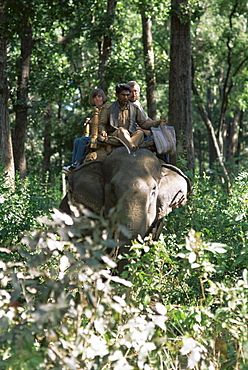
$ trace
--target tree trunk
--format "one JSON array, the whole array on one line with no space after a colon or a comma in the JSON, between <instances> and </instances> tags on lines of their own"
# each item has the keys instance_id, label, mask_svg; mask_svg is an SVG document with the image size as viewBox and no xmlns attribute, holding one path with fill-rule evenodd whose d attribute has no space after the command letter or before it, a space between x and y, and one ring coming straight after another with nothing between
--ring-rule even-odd
<instances>
[{"instance_id":1,"label":"tree trunk","mask_svg":"<svg viewBox=\"0 0 248 370\"><path fill-rule=\"evenodd\" d=\"M213 164L218 160L217 155L211 134L208 130L208 144L209 160L209 168L211 169L213 168ZM210 120L209 118L210 122L212 122L211 119Z\"/></svg>"},{"instance_id":2,"label":"tree trunk","mask_svg":"<svg viewBox=\"0 0 248 370\"><path fill-rule=\"evenodd\" d=\"M0 79L1 83L0 90L0 165L5 167L4 169L8 176L10 180L14 180L14 174L15 176L14 167L14 162L12 144L8 110L8 93L7 70L7 52L6 39L4 33L5 32L1 32L0 39ZM0 6L0 23L1 27L5 22L6 14L5 5L4 1Z\"/></svg>"},{"instance_id":3,"label":"tree trunk","mask_svg":"<svg viewBox=\"0 0 248 370\"><path fill-rule=\"evenodd\" d=\"M239 123L241 114L241 110L237 110L234 112L234 116L233 121L230 122L228 126L228 132L227 137L225 143L225 148L224 153L225 151L225 157L227 162L232 162L236 153L238 147L239 131Z\"/></svg>"},{"instance_id":4,"label":"tree trunk","mask_svg":"<svg viewBox=\"0 0 248 370\"><path fill-rule=\"evenodd\" d=\"M44 117L44 133L43 150L44 148L43 156L42 171L43 169L42 182L44 183L48 181L49 183L51 180L51 168L50 164L51 154L51 131L52 127L51 122L52 115L51 110L51 105L49 105L48 104L46 113Z\"/></svg>"},{"instance_id":5,"label":"tree trunk","mask_svg":"<svg viewBox=\"0 0 248 370\"><path fill-rule=\"evenodd\" d=\"M154 65L154 52L153 48L152 29L152 24L151 17L146 15L145 10L141 8L142 28L142 38L143 42L144 60L145 67L146 83L147 87L146 92L148 115L152 119L156 120L156 102L155 89L156 81Z\"/></svg>"},{"instance_id":6,"label":"tree trunk","mask_svg":"<svg viewBox=\"0 0 248 370\"><path fill-rule=\"evenodd\" d=\"M196 130L195 133L194 138L195 136L195 141L196 145L195 150L195 155L198 161L199 170L199 174L202 175L204 170L203 166L204 160L204 152L202 142L202 135L201 130Z\"/></svg>"},{"instance_id":7,"label":"tree trunk","mask_svg":"<svg viewBox=\"0 0 248 370\"><path fill-rule=\"evenodd\" d=\"M215 163L217 159L217 155L213 141L209 131L208 132L208 142L209 160L209 167L210 169L213 168L213 164ZM207 91L206 98L207 96L206 108L207 114L210 121L212 122L212 116L211 103L212 97L211 88L208 88ZM191 74L194 75L194 70ZM192 75L192 81L194 78ZM193 70L193 68L191 69Z\"/></svg>"},{"instance_id":8,"label":"tree trunk","mask_svg":"<svg viewBox=\"0 0 248 370\"><path fill-rule=\"evenodd\" d=\"M32 30L31 25L28 19L24 25L24 30L21 36L21 51L19 72L18 79L17 95L17 99L14 106L16 117L13 148L14 146L14 153L15 169L20 172L21 179L25 177L27 172L26 168L25 147L25 142L27 123L27 114L28 108L27 104L28 100L28 86L30 70L31 55L33 42L32 37Z\"/></svg>"},{"instance_id":9,"label":"tree trunk","mask_svg":"<svg viewBox=\"0 0 248 370\"><path fill-rule=\"evenodd\" d=\"M112 45L112 41L111 28L115 14L115 10L117 2L116 0L108 0L107 7L107 11L105 21L106 19L106 23L104 26L105 32L105 36L104 34L103 39L98 41L99 57L99 88L101 88L106 94L107 92L107 86L105 78L105 69L106 63L110 56Z\"/></svg>"},{"instance_id":10,"label":"tree trunk","mask_svg":"<svg viewBox=\"0 0 248 370\"><path fill-rule=\"evenodd\" d=\"M188 169L194 169L194 149L192 125L191 90L191 55L190 32L190 22L188 17L183 15L180 8L182 4L187 4L187 0L173 0L172 3L171 28L170 51L169 91L169 111L168 118L169 124L175 127L177 142L177 158L175 157L170 158L171 163L176 164L177 159L186 160Z\"/></svg>"},{"instance_id":11,"label":"tree trunk","mask_svg":"<svg viewBox=\"0 0 248 370\"><path fill-rule=\"evenodd\" d=\"M244 139L243 141L244 131L243 118L244 114L242 109L240 112L239 123L239 138L237 146L236 158L235 162L238 166L240 162L240 156L243 151L243 146Z\"/></svg>"}]
</instances>

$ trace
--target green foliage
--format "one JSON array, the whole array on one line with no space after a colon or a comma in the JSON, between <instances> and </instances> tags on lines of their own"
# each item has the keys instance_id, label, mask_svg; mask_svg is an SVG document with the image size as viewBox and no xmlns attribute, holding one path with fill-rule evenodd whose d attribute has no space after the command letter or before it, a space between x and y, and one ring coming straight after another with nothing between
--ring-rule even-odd
<instances>
[{"instance_id":1,"label":"green foliage","mask_svg":"<svg viewBox=\"0 0 248 370\"><path fill-rule=\"evenodd\" d=\"M17 180L15 191L6 185L4 175L0 180L0 333L0 369L89 369L138 370L189 369L206 370L227 369L246 370L248 358L247 317L247 271L248 225L247 221L248 173L243 170L233 181L233 196L227 196L216 167L209 175L194 178L192 194L186 207L174 210L166 219L163 234L157 242L137 240L133 243L128 268L123 274L122 278L115 276L115 264L106 253L116 245L112 237L121 227L119 213L111 213L111 221L86 212L80 218L77 210L72 218L55 211L51 219L37 217L48 215L58 199L62 161L70 162L73 139L82 135L82 124L89 115L88 96L90 89L98 86L99 45L107 31L112 38L112 51L106 65L105 76L110 100L114 95L114 87L117 82L135 79L142 85L141 100L145 107L145 80L140 9L144 10L152 17L158 112L166 114L168 97L169 43L170 38L169 13L169 2L140 0L117 2L115 19L107 19L107 1L77 0L19 1L7 0L7 23L3 29L8 38L8 78L11 102L15 100L20 41L24 20L28 15L32 24L34 40L29 88L29 120L26 150L30 178L25 181ZM239 143L247 148L245 132L247 100L247 1L222 0L203 2L193 0L184 3L181 9L183 21L191 20L192 48L195 71L194 79L201 97L206 103L213 125L217 129L224 90L229 92L226 116L227 131L236 109L243 111L243 128L240 122ZM49 108L51 115L51 171L54 175L55 190L50 190L47 184L41 185L38 176L42 169L45 114ZM201 173L208 165L208 147L206 131L196 110L197 102L193 101L193 115L198 161ZM243 149L238 159L243 163L247 154ZM14 123L14 110L10 107L10 120Z\"/></svg>"},{"instance_id":2,"label":"green foliage","mask_svg":"<svg viewBox=\"0 0 248 370\"><path fill-rule=\"evenodd\" d=\"M222 279L226 276L235 278L240 275L240 271L247 266L247 244L246 242L248 230L247 223L247 196L248 190L247 183L247 172L243 171L235 179L233 193L232 197L228 196L222 185L218 185L216 181L205 175L203 178L195 179L193 190L190 200L187 206L174 212L168 217L167 222L168 231L174 230L177 237L182 241L185 236L185 232L181 237L178 232L182 218L187 225L187 230L192 229L200 232L203 238L209 242L217 241L229 246L227 253L220 262L218 276ZM197 217L194 216L197 209Z\"/></svg>"},{"instance_id":3,"label":"green foliage","mask_svg":"<svg viewBox=\"0 0 248 370\"><path fill-rule=\"evenodd\" d=\"M55 190L53 195L48 189L46 184L41 184L40 179L33 177L28 178L24 181L16 179L14 190L7 182L4 174L1 174L0 179L0 238L2 247L7 247L14 246L15 243L21 239L23 231L32 230L37 226L36 217L50 212L55 202Z\"/></svg>"},{"instance_id":4,"label":"green foliage","mask_svg":"<svg viewBox=\"0 0 248 370\"><path fill-rule=\"evenodd\" d=\"M224 148L224 156L229 160L228 152L230 144L230 139L229 135L234 124L234 115L236 111L244 112L245 117L247 108L247 50L246 46L247 42L247 35L246 26L248 13L246 1L219 1L202 2L203 11L199 20L193 24L191 29L192 35L194 82L201 97L201 99L206 108L208 116L217 134L221 130ZM197 110L193 108L193 116L194 126L197 130L197 141L195 137L195 144L197 155L203 167L202 170L207 170L208 160L205 156L209 151L209 147L206 146L206 130L198 124L203 120L198 115ZM246 118L242 117L238 121L239 131L239 142L246 147L246 135L242 135L243 130L242 125L246 123ZM221 126L222 118L225 117L225 130ZM197 107L197 97L195 97L194 106ZM235 145L235 140L231 133L232 138L231 141ZM202 64L202 59L206 62L203 68ZM239 156L238 149L235 157Z\"/></svg>"},{"instance_id":5,"label":"green foliage","mask_svg":"<svg viewBox=\"0 0 248 370\"><path fill-rule=\"evenodd\" d=\"M120 223L121 217L118 212L112 213L110 219L94 215L83 208L79 211L72 207L73 216L64 215L55 209L51 219L39 218L38 230L29 234L16 244L16 254L9 259L9 247L1 248L0 277L1 285L0 296L0 367L9 370L15 367L19 369L111 369L116 370L195 369L199 370L234 369L245 370L248 354L247 322L248 318L247 295L248 284L246 255L247 249L248 174L245 170L235 179L232 196L226 196L221 185L207 177L195 178L192 196L187 206L173 211L167 218L163 234L157 242L137 240L132 245L132 251L127 257L129 261L128 267L121 277L115 276L115 262L105 253L117 245L112 238L123 227Z\"/></svg>"},{"instance_id":6,"label":"green foliage","mask_svg":"<svg viewBox=\"0 0 248 370\"><path fill-rule=\"evenodd\" d=\"M141 0L117 2L114 18L109 18L107 12L107 0L94 0L80 1L34 0L30 2L18 0L7 0L6 5L8 12L4 31L7 36L8 50L8 82L10 89L10 103L9 107L11 126L15 125L15 116L13 106L16 98L17 80L17 69L20 58L20 37L26 17L29 17L32 24L33 40L31 67L29 83L28 120L26 149L28 172L35 166L35 172L42 170L45 116L48 107L51 115L51 131L49 137L51 143L50 172L59 174L64 163L70 164L74 138L83 135L83 121L92 113L88 104L88 96L91 89L99 86L99 54L104 36L109 35L112 39L110 56L106 62L104 76L109 99L115 98L114 87L119 81L136 80L141 84L141 103L146 111L146 87L142 35L141 10L145 10L147 16L151 17L156 81L157 117L168 112L168 76L170 57L170 12L174 4L169 1L153 1ZM194 82L205 105L208 109L210 119L217 133L223 101L223 94L228 93L225 119L227 138L223 134L224 146L228 147L228 140L233 138L232 129L235 111L241 111L239 137L240 153L236 153L240 161L244 161L247 138L245 134L246 117L247 103L247 34L246 30L247 10L246 1L205 1L191 0L184 1L176 11L181 15L181 20L190 21L191 27L192 52L194 75ZM197 101L193 101L192 111L195 136L196 162L201 174L208 169L209 145L205 126L198 112Z\"/></svg>"}]
</instances>

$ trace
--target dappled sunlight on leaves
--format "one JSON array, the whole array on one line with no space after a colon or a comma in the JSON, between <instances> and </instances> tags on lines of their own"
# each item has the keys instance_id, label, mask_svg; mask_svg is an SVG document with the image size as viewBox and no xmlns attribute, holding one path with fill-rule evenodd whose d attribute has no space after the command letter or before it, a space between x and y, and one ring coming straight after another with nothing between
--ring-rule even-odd
<instances>
[{"instance_id":1,"label":"dappled sunlight on leaves","mask_svg":"<svg viewBox=\"0 0 248 370\"><path fill-rule=\"evenodd\" d=\"M133 242L130 253L126 257L129 263L120 277L115 273L118 260L113 260L108 252L117 246L113 236L121 230L121 215L113 212L109 219L83 209L72 208L72 215L68 217L56 209L49 219L43 216L36 231L27 233L15 247L14 252L7 248L1 248L0 275L0 366L10 370L14 368L27 369L81 369L126 370L184 369L215 370L222 367L230 370L235 367L244 370L247 359L248 283L246 263L247 241L245 237L247 231L246 216L236 217L247 213L247 204L238 200L240 196L240 182L230 203L223 195L223 203L217 189L215 197L211 196L211 203L204 199L210 194L197 183L195 196L184 209L179 209L167 217L163 234L156 242L147 237ZM212 220L215 215L220 223L216 229ZM242 176L242 188L247 185ZM223 226L228 228L227 238Z\"/></svg>"}]
</instances>

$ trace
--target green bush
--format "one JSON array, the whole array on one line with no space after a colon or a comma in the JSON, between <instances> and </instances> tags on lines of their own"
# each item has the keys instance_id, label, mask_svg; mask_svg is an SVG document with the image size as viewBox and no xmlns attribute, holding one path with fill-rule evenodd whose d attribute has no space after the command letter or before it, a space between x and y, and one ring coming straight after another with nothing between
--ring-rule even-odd
<instances>
[{"instance_id":1,"label":"green bush","mask_svg":"<svg viewBox=\"0 0 248 370\"><path fill-rule=\"evenodd\" d=\"M82 209L83 215L75 208L73 218L55 211L51 219L44 217L34 221L39 223L37 230L15 245L20 258L13 259L3 258L0 264L0 332L0 369L88 369L133 370L194 369L201 370L232 369L243 370L247 369L248 347L247 329L248 317L248 282L246 265L247 239L247 198L248 190L247 173L243 172L235 179L232 196L227 196L221 187L207 177L195 179L192 197L186 207L175 210L167 217L163 234L157 242L137 240L132 244L128 267L121 277L115 276L115 264L105 252L116 246L113 236L121 226L121 216L115 211L108 220ZM3 257L8 253L8 248L1 252Z\"/></svg>"},{"instance_id":2,"label":"green bush","mask_svg":"<svg viewBox=\"0 0 248 370\"><path fill-rule=\"evenodd\" d=\"M242 274L242 270L247 267L247 241L248 229L247 216L248 194L248 172L244 171L237 176L233 185L233 196L228 196L224 188L212 181L210 177L196 178L193 185L193 190L188 203L186 207L176 210L167 217L164 232L165 237L170 236L173 232L178 244L183 243L188 231L191 229L201 233L202 238L209 242L218 242L228 245L228 250L226 255L220 261L216 261L219 265L217 279L235 279Z\"/></svg>"},{"instance_id":3,"label":"green bush","mask_svg":"<svg viewBox=\"0 0 248 370\"><path fill-rule=\"evenodd\" d=\"M24 180L16 179L14 189L7 183L4 174L0 174L0 234L1 246L7 246L9 247L19 241L24 231L33 230L38 226L36 219L37 216L50 213L55 203L55 195L48 190L48 184L41 184L40 179L34 177L28 178Z\"/></svg>"}]
</instances>

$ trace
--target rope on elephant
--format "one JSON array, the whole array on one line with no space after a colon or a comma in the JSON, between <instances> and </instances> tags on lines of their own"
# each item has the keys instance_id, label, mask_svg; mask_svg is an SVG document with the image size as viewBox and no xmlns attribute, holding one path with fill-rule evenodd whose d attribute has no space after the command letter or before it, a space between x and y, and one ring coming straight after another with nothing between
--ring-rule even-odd
<instances>
[{"instance_id":1,"label":"rope on elephant","mask_svg":"<svg viewBox=\"0 0 248 370\"><path fill-rule=\"evenodd\" d=\"M126 142L125 144L119 137L113 137L113 138L118 140L127 150L128 154L131 154L131 152L127 145L126 146ZM109 143L107 139L107 141L110 145L111 143L111 137L108 137L109 140L110 138L110 142Z\"/></svg>"}]
</instances>

